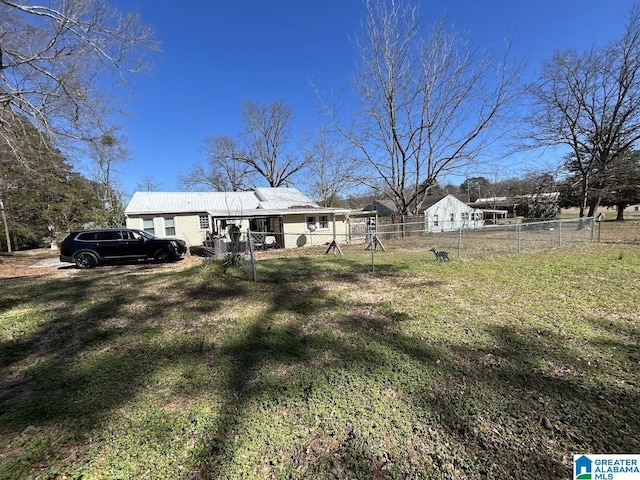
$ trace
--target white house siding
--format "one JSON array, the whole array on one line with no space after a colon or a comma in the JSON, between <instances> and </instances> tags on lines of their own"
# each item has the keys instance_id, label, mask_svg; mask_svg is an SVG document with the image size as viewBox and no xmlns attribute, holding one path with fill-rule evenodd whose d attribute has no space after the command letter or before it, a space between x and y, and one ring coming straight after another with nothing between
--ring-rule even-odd
<instances>
[{"instance_id":1,"label":"white house siding","mask_svg":"<svg viewBox=\"0 0 640 480\"><path fill-rule=\"evenodd\" d=\"M179 215L165 214L167 215L147 216L140 216L142 217L133 216L126 219L127 228L144 229L144 219L153 219L154 233L158 237L173 236L183 239L189 245L200 245L205 239L207 231L199 228L199 218L198 214L183 214ZM174 220L175 235L168 231L166 219L170 218Z\"/></svg>"},{"instance_id":2,"label":"white house siding","mask_svg":"<svg viewBox=\"0 0 640 480\"><path fill-rule=\"evenodd\" d=\"M163 217L148 215L138 217L127 217L126 222L126 226L129 228L144 230L144 226L145 220L151 220L153 225L153 233L157 236L164 236L164 226Z\"/></svg>"},{"instance_id":3,"label":"white house siding","mask_svg":"<svg viewBox=\"0 0 640 480\"><path fill-rule=\"evenodd\" d=\"M450 231L462 229L477 228L482 227L484 223L481 213L452 196L448 195L441 200L425 210L425 229L429 232Z\"/></svg>"},{"instance_id":4,"label":"white house siding","mask_svg":"<svg viewBox=\"0 0 640 480\"><path fill-rule=\"evenodd\" d=\"M188 246L198 245L202 245L206 238L207 230L200 228L199 218L199 214L192 214L188 215L175 215L176 223L176 236L184 240Z\"/></svg>"},{"instance_id":5,"label":"white house siding","mask_svg":"<svg viewBox=\"0 0 640 480\"><path fill-rule=\"evenodd\" d=\"M126 227L128 228L139 229L143 229L143 222L142 218L132 217L127 217L126 220Z\"/></svg>"},{"instance_id":6,"label":"white house siding","mask_svg":"<svg viewBox=\"0 0 640 480\"><path fill-rule=\"evenodd\" d=\"M307 212L303 214L289 215L283 216L283 230L286 248L294 247L301 243L306 246L315 245L323 245L333 240L334 236L334 229L333 214L325 212L321 213ZM335 222L336 240L340 243L344 243L347 238L347 227L344 215L336 215ZM315 217L314 225L316 226L315 230L309 228L308 217ZM327 223L327 228L322 228L320 220L322 216L326 217Z\"/></svg>"}]
</instances>

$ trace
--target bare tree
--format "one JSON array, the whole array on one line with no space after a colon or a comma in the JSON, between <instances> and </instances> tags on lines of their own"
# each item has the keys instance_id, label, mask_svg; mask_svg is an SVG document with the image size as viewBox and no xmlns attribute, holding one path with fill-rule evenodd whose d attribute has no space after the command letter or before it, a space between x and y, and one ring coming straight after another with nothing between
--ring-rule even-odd
<instances>
[{"instance_id":1,"label":"bare tree","mask_svg":"<svg viewBox=\"0 0 640 480\"><path fill-rule=\"evenodd\" d=\"M333 207L340 196L358 184L361 180L351 167L351 157L341 137L337 137L325 128L320 128L316 138L306 156L308 160L307 167L308 174L306 178L310 193L326 207Z\"/></svg>"},{"instance_id":2,"label":"bare tree","mask_svg":"<svg viewBox=\"0 0 640 480\"><path fill-rule=\"evenodd\" d=\"M92 177L95 187L95 194L102 207L96 220L103 226L121 226L124 219L124 205L122 192L118 188L116 169L118 164L128 159L129 154L122 141L113 134L106 134L90 143L90 152L93 159L93 168Z\"/></svg>"},{"instance_id":3,"label":"bare tree","mask_svg":"<svg viewBox=\"0 0 640 480\"><path fill-rule=\"evenodd\" d=\"M226 135L205 139L205 152L207 156L207 162L205 166L197 163L189 173L179 176L179 183L183 188L190 189L201 187L209 188L215 191L240 191L252 189L254 173L252 168L245 163L236 160L237 149L235 141Z\"/></svg>"},{"instance_id":4,"label":"bare tree","mask_svg":"<svg viewBox=\"0 0 640 480\"><path fill-rule=\"evenodd\" d=\"M241 137L243 146L233 154L233 160L248 166L254 172L267 181L270 187L278 187L288 185L294 175L304 168L306 163L305 159L299 159L285 148L291 137L290 127L292 119L292 110L281 101L270 102L264 105L251 101L247 101L242 106L240 112L244 127Z\"/></svg>"},{"instance_id":5,"label":"bare tree","mask_svg":"<svg viewBox=\"0 0 640 480\"><path fill-rule=\"evenodd\" d=\"M114 87L130 75L146 68L149 56L144 53L154 46L151 31L142 25L137 14L122 15L102 0L52 0L40 5L18 0L0 0L0 135L8 145L13 145L12 129L18 124L16 117L24 116L47 137L47 143L53 141L59 147L64 140L99 139L112 128L107 124L115 105ZM14 154L20 154L19 148L14 148Z\"/></svg>"},{"instance_id":6,"label":"bare tree","mask_svg":"<svg viewBox=\"0 0 640 480\"><path fill-rule=\"evenodd\" d=\"M631 14L622 38L604 47L597 47L581 52L570 50L557 52L545 65L540 81L529 89L535 102L531 117L533 146L569 146L570 168L580 176L580 217L584 216L592 193L593 202L589 206L588 216L593 216L599 204L604 181L608 178L608 167L621 155L628 151L640 138L640 6L631 9Z\"/></svg>"},{"instance_id":7,"label":"bare tree","mask_svg":"<svg viewBox=\"0 0 640 480\"><path fill-rule=\"evenodd\" d=\"M243 129L237 140L227 136L217 136L205 140L206 144L207 166L197 165L187 174L180 177L179 182L184 188L194 188L202 186L221 191L234 191L254 188L260 179L264 179L270 187L278 187L287 185L292 182L292 177L303 169L307 162L307 158L300 159L287 148L291 135L292 111L280 100L261 105L253 101L247 101L241 106L240 111Z\"/></svg>"},{"instance_id":8,"label":"bare tree","mask_svg":"<svg viewBox=\"0 0 640 480\"><path fill-rule=\"evenodd\" d=\"M137 190L149 192L156 191L160 190L161 184L156 181L154 177L149 175L144 175L146 176L142 176L136 186Z\"/></svg>"},{"instance_id":9,"label":"bare tree","mask_svg":"<svg viewBox=\"0 0 640 480\"><path fill-rule=\"evenodd\" d=\"M145 192L155 192L159 190L161 185L152 175L143 175L140 180L136 185L136 189Z\"/></svg>"},{"instance_id":10,"label":"bare tree","mask_svg":"<svg viewBox=\"0 0 640 480\"><path fill-rule=\"evenodd\" d=\"M463 168L476 159L488 140L495 139L499 117L511 99L519 71L507 69L507 52L502 60L496 62L485 52L477 52L442 21L431 28L425 37L417 10L406 0L387 2L383 0L366 0L366 15L362 36L355 42L360 58L354 84L358 99L353 125L342 126L332 106L329 112L336 125L359 151L364 161L364 182L392 200L400 214L416 213L418 206L435 186L440 175Z\"/></svg>"}]
</instances>

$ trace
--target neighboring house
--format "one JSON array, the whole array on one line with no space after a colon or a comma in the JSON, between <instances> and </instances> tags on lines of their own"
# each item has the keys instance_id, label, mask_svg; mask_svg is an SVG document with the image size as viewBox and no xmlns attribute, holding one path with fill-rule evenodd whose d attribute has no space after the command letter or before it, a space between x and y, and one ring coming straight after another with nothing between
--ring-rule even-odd
<instances>
[{"instance_id":1,"label":"neighboring house","mask_svg":"<svg viewBox=\"0 0 640 480\"><path fill-rule=\"evenodd\" d=\"M426 197L419 206L418 211L420 217L424 218L424 230L428 232L448 231L466 228L481 228L484 224L484 219L482 211L471 207L450 194L444 194L442 195L434 195ZM394 204L389 200L376 200L365 207L362 211L369 212L377 212L377 216L384 217L397 216ZM416 223L417 217L411 217L407 221Z\"/></svg>"},{"instance_id":2,"label":"neighboring house","mask_svg":"<svg viewBox=\"0 0 640 480\"><path fill-rule=\"evenodd\" d=\"M495 197L479 198L470 204L473 208L482 209L485 213L485 220L492 216L494 223L509 218L518 218L518 205L525 201L540 200L558 202L559 192L552 192L550 193L545 193L511 196Z\"/></svg>"},{"instance_id":3,"label":"neighboring house","mask_svg":"<svg viewBox=\"0 0 640 480\"><path fill-rule=\"evenodd\" d=\"M480 209L484 211L493 212L505 212L501 216L505 218L509 217L510 218L516 217L516 210L517 206L521 199L517 197L508 197L504 196L502 197L495 197L479 198L469 204L474 208Z\"/></svg>"},{"instance_id":4,"label":"neighboring house","mask_svg":"<svg viewBox=\"0 0 640 480\"><path fill-rule=\"evenodd\" d=\"M450 194L425 197L419 208L419 212L424 213L425 221L425 229L427 232L450 231L454 230L480 228L484 226L483 211L471 207Z\"/></svg>"},{"instance_id":5,"label":"neighboring house","mask_svg":"<svg viewBox=\"0 0 640 480\"><path fill-rule=\"evenodd\" d=\"M372 212L377 212L377 215L381 217L390 217L396 215L396 208L394 204L391 200L386 199L384 200L375 200L364 207L361 211Z\"/></svg>"},{"instance_id":6,"label":"neighboring house","mask_svg":"<svg viewBox=\"0 0 640 480\"><path fill-rule=\"evenodd\" d=\"M249 230L266 235L275 240L277 246L287 248L307 244L321 244L334 240L343 241L348 238L347 218L351 210L320 207L295 188L258 188L248 192L135 192L125 211L127 227L143 229L158 236L175 236L186 241L188 245L201 245L208 240L229 242L235 233L245 234Z\"/></svg>"}]
</instances>

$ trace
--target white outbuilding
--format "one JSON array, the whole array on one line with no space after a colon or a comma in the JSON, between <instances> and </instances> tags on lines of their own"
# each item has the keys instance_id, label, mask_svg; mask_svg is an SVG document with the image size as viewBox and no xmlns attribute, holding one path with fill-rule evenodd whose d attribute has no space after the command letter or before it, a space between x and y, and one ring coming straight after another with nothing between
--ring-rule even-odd
<instances>
[{"instance_id":1,"label":"white outbuilding","mask_svg":"<svg viewBox=\"0 0 640 480\"><path fill-rule=\"evenodd\" d=\"M452 231L462 229L470 229L481 228L484 224L483 212L479 209L474 209L451 194L444 195L429 196L420 204L419 212L424 214L425 228L426 232Z\"/></svg>"}]
</instances>

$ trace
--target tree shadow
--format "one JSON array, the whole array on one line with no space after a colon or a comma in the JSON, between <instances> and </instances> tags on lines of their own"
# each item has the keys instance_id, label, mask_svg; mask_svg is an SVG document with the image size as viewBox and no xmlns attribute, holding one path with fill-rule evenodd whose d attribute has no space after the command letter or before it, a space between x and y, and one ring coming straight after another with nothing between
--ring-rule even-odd
<instances>
[{"instance_id":1,"label":"tree shadow","mask_svg":"<svg viewBox=\"0 0 640 480\"><path fill-rule=\"evenodd\" d=\"M588 371L567 371L568 366L583 365L582 359L564 348L564 341L550 332L534 332L510 326L490 327L489 332L494 341L492 347L476 348L454 342L443 344L422 341L398 332L388 316L375 319L355 316L345 320L346 326L359 334L373 336L375 340L422 363L425 369L435 369L440 379L436 387L426 384L416 386L416 392L406 395L427 419L435 419L437 424L430 433L449 437L450 452L432 452L428 454L434 468L446 476L473 478L527 478L533 470L542 478L564 478L570 465L572 452L605 451L609 453L636 451L640 448L640 420L636 414L640 396L626 388L590 380ZM552 418L552 428L547 430L541 421L545 417ZM510 443L504 438L515 434L522 441Z\"/></svg>"},{"instance_id":2,"label":"tree shadow","mask_svg":"<svg viewBox=\"0 0 640 480\"><path fill-rule=\"evenodd\" d=\"M84 429L95 428L110 411L134 398L153 372L165 364L202 353L202 346L187 338L165 345L150 345L145 339L164 328L159 320L168 312L193 311L193 299L203 296L202 285L191 281L189 273L163 272L150 276L136 276L142 271L126 272L106 269L93 271L87 276L15 284L5 290L0 306L0 312L27 303L37 310L38 317L43 319L27 336L17 332L14 338L0 342L0 434L15 434L30 425L41 426L49 424L72 423L80 419ZM228 284L216 289L207 284L207 302L200 298L195 304L211 313L221 309L225 300L244 294L245 284ZM163 290L138 292L150 283L161 285L170 276L172 291Z\"/></svg>"},{"instance_id":3,"label":"tree shadow","mask_svg":"<svg viewBox=\"0 0 640 480\"><path fill-rule=\"evenodd\" d=\"M379 305L363 298L353 304L331 289L331 282L309 282L315 263L296 260L298 272L275 272L268 283L252 284L232 278L193 281L194 270L155 273L151 276L102 271L92 272L92 276L10 286L0 303L0 311L7 311L26 299L44 306L43 321L31 334L0 342L0 435L17 435L28 425L70 424L71 430L90 431L100 427L114 411L144 392L154 374L168 365L193 365L213 377L199 384L188 384L188 393L175 384L169 395L181 396L215 395L220 402L189 461L191 478L227 478L242 451L243 434L256 431L252 416L284 415L289 411L290 418L273 418L273 422L294 422L300 432L287 448L284 459L264 458L264 476L363 478L528 478L533 471L541 478L562 478L568 475L570 452L608 452L639 451L640 425L635 410L640 399L635 391L590 378L577 351L564 348L564 340L553 333L513 326L491 326L485 332L492 342L478 346L459 338L425 338L410 334L411 316L391 304ZM243 298L260 305L245 324L236 326L233 334L216 343L213 331L198 332L198 315L220 313ZM172 315L185 316L166 344L149 343L147 339L167 327L162 322ZM406 422L381 416L377 397ZM439 281L419 280L422 289L434 291L442 285ZM383 281L403 283L391 270ZM551 431L539 423L542 415L552 420ZM141 294L136 287L159 285ZM92 299L75 306L70 298ZM171 276L170 291L163 287L166 276ZM347 282L360 278L358 274L341 278ZM340 398L327 398L327 390Z\"/></svg>"}]
</instances>

